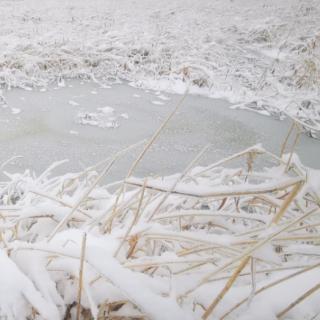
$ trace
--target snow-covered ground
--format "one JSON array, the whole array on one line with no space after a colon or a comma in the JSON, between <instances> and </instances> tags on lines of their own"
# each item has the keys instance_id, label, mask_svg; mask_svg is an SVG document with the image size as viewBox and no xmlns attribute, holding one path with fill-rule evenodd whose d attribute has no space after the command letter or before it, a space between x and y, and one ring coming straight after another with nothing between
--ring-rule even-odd
<instances>
[{"instance_id":1,"label":"snow-covered ground","mask_svg":"<svg viewBox=\"0 0 320 320\"><path fill-rule=\"evenodd\" d=\"M320 77L320 17L319 0L250 0L244 1L208 0L90 0L0 0L0 85L27 88L34 85L45 86L51 81L57 81L63 86L63 78L86 77L104 84L123 79L131 81L138 86L182 93L187 87L192 92L199 92L208 96L225 97L238 104L238 108L248 108L267 115L273 115L282 118L286 113L302 121L310 135L316 136L320 125L319 89Z\"/></svg>"}]
</instances>

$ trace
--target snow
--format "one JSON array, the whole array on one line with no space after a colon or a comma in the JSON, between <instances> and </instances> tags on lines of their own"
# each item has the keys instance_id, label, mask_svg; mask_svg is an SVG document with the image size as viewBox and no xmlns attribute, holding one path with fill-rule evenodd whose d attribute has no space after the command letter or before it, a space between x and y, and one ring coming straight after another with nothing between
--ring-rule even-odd
<instances>
[{"instance_id":1,"label":"snow","mask_svg":"<svg viewBox=\"0 0 320 320\"><path fill-rule=\"evenodd\" d=\"M119 119L121 118L127 120L129 117L127 113L119 114L119 115L115 113L115 109L111 107L108 106L104 107L97 108L97 112L81 112L83 111L78 112L77 117L77 122L83 125L87 125L96 126L102 128L117 128L120 126Z\"/></svg>"},{"instance_id":2,"label":"snow","mask_svg":"<svg viewBox=\"0 0 320 320\"><path fill-rule=\"evenodd\" d=\"M12 115L13 114L19 114L21 111L21 109L17 108L11 108Z\"/></svg>"},{"instance_id":3,"label":"snow","mask_svg":"<svg viewBox=\"0 0 320 320\"><path fill-rule=\"evenodd\" d=\"M31 280L23 273L19 269L12 260L8 258L7 254L2 250L0 250L0 262L1 266L0 287L0 310L1 314L9 319L23 318L24 310L27 306L28 301L40 314L45 319L52 320L61 318L60 317L58 310L54 303L52 303L44 298L41 293L37 290Z\"/></svg>"},{"instance_id":4,"label":"snow","mask_svg":"<svg viewBox=\"0 0 320 320\"><path fill-rule=\"evenodd\" d=\"M320 24L320 6L317 0L246 0L161 0L45 0L0 0L0 111L9 119L1 119L2 152L10 152L14 140L32 155L31 142L35 143L38 174L30 169L13 173L7 166L21 157L12 157L1 164L0 199L0 319L76 319L77 306L85 318L178 320L215 319L312 319L320 313L318 284L314 279L319 279L320 169L306 167L296 153L284 154L280 158L258 145L247 148L249 142L261 137L258 115L235 118L236 109L252 110L259 114L283 120L291 118L312 137L319 138L320 126L319 72ZM147 156L144 162L147 174L141 177L134 166L124 175L120 157L126 154L132 164L132 150L145 144L144 155L150 145L145 142L145 129L154 129L181 95L187 93L185 109L176 112L177 124L163 130L172 140L154 144L156 161ZM109 155L106 159L78 172L58 174L67 160L57 161L41 173L40 158L55 159L47 153L52 135L59 139L54 148L55 156L61 156L57 150L62 146L64 158L69 151L81 162L81 149L91 160L98 155L88 147L95 143ZM161 176L149 173L161 163L165 166L182 170L183 162L193 152L197 156L184 172ZM215 162L213 155L219 156L219 146L210 140L213 134L223 149L229 148L237 153ZM211 98L228 99L233 105L231 111L218 111L217 104L231 105ZM114 164L125 178L115 182L109 182ZM200 161L201 147L208 139L212 150ZM16 105L11 105L10 94L12 87L15 94L24 90ZM318 149L304 154L319 166ZM278 146L279 132L270 125L269 129ZM134 144L117 153L119 141ZM29 104L30 98L39 100L40 106ZM304 150L319 146L313 140ZM171 150L177 149L182 156L179 160ZM194 112L186 108L198 103ZM80 140L86 142L86 148L81 148ZM181 145L181 136L189 145ZM195 140L195 132L200 133L200 139ZM247 149L239 152L240 143ZM116 96L112 104L107 97ZM139 156L134 164L141 165ZM49 103L58 100L54 108ZM271 124L264 119L260 124ZM126 100L126 109L120 104Z\"/></svg>"},{"instance_id":5,"label":"snow","mask_svg":"<svg viewBox=\"0 0 320 320\"><path fill-rule=\"evenodd\" d=\"M0 60L3 67L0 72L0 83L2 87L18 87L30 90L34 86L46 87L49 82L56 82L60 88L65 86L65 79L76 78L91 79L106 88L112 83L127 80L134 86L170 92L183 93L187 88L192 93L198 93L212 97L226 98L244 107L277 117L289 116L300 120L310 135L316 137L320 126L319 93L319 2L315 0L294 0L248 1L200 0L195 2L191 0L149 0L133 1L94 0L89 2L82 0L64 1L60 0L4 1L0 2ZM95 95L97 91L90 92Z\"/></svg>"},{"instance_id":6,"label":"snow","mask_svg":"<svg viewBox=\"0 0 320 320\"><path fill-rule=\"evenodd\" d=\"M154 100L151 102L156 105L163 105L164 103L162 101Z\"/></svg>"},{"instance_id":7,"label":"snow","mask_svg":"<svg viewBox=\"0 0 320 320\"><path fill-rule=\"evenodd\" d=\"M70 105L75 106L79 106L79 103L76 102L72 100L70 100L69 103Z\"/></svg>"},{"instance_id":8,"label":"snow","mask_svg":"<svg viewBox=\"0 0 320 320\"><path fill-rule=\"evenodd\" d=\"M269 181L265 183L250 185L246 186L240 185L222 186L220 180L218 185L211 184L207 185L203 183L197 183L181 184L172 191L179 194L190 195L198 197L220 197L227 196L231 194L255 194L264 193L268 191L272 191L278 188L283 188L288 187L302 180L301 178L288 178L286 179L278 179L273 181ZM166 179L159 178L155 180L151 179L146 184L149 188L162 191L167 191L171 190L172 186L177 178L175 177L169 177ZM144 182L139 179L133 178L129 178L126 183L139 186L142 186Z\"/></svg>"},{"instance_id":9,"label":"snow","mask_svg":"<svg viewBox=\"0 0 320 320\"><path fill-rule=\"evenodd\" d=\"M256 319L275 319L278 313L313 286L319 275L319 251L318 246L319 204L312 200L317 196L318 185L304 178L311 168L304 167L297 155L292 156L291 170L285 172L286 163L276 163L259 144L239 153L235 157L245 156L249 152L255 152L264 164L264 168L249 172L236 161L231 166L223 167L218 163L190 169L181 180L181 173L159 178L148 177L142 199L141 187L126 185L115 191L112 185L96 184L96 179L106 162L77 173L70 173L60 176L53 175L53 171L66 161L54 163L38 177L28 170L22 174L6 174L7 179L0 183L1 235L0 315L25 320L35 309L38 319L64 319L67 309L76 303L79 284L79 271L83 240L86 233L81 305L97 320L105 308L111 312L110 316L133 316L154 319L200 319L204 311L218 294L244 254L249 251L255 262L255 271L248 265L208 319L218 319L246 297L251 303L244 303L230 314L230 319ZM287 318L300 319L309 318L320 311L318 306L319 292L317 291L287 314ZM270 224L276 210L284 205L287 197L288 185L302 181L303 187L282 218L278 226ZM207 194L212 190L229 190L229 195L216 198ZM290 275L291 278L260 292L261 288ZM61 229L55 227L67 217L68 221ZM119 310L110 311L112 303L119 303ZM241 187L248 191L241 195L236 194ZM162 186L163 191L155 191L151 186ZM198 197L201 187L206 195L202 198ZM188 190L188 196L174 192ZM136 184L145 179L131 178ZM166 191L173 188L172 193L166 197ZM284 155L283 160L289 159L289 155ZM320 170L311 169L318 175ZM118 199L119 189L123 192Z\"/></svg>"}]
</instances>

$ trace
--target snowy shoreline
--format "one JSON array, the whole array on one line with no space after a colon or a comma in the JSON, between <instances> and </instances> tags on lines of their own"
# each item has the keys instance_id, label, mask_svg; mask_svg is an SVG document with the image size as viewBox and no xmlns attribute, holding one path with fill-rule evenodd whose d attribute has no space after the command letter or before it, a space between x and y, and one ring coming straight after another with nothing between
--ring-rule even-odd
<instances>
[{"instance_id":1,"label":"snowy shoreline","mask_svg":"<svg viewBox=\"0 0 320 320\"><path fill-rule=\"evenodd\" d=\"M106 85L123 80L132 82L137 86L149 89L180 93L187 88L193 92L216 98L226 98L244 108L281 118L288 115L301 121L308 133L316 137L320 128L319 74L320 70L319 55L320 14L319 3L313 0L271 1L266 4L260 1L210 1L200 0L195 2L190 0L134 1L95 0L91 1L29 0L12 1L0 0L0 87L12 87L29 88L33 86L45 87L52 82L63 84L65 79L84 78Z\"/></svg>"}]
</instances>

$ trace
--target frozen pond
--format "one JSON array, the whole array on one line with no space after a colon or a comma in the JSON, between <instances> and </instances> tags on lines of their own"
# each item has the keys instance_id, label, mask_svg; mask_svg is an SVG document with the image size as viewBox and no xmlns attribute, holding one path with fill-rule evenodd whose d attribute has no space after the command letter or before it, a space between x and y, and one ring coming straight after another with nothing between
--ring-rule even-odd
<instances>
[{"instance_id":1,"label":"frozen pond","mask_svg":"<svg viewBox=\"0 0 320 320\"><path fill-rule=\"evenodd\" d=\"M167 115L174 107L181 97L177 95L172 95L137 89L124 84L114 85L110 88L102 88L93 83L70 82L64 87L50 88L46 91L35 90L31 91L16 89L4 93L8 103L8 108L0 108L0 157L1 163L15 155L24 156L7 167L8 172L20 171L29 168L39 173L46 168L54 161L65 159L71 160L60 168L60 172L78 171L85 167L92 165L124 147L151 136ZM212 147L200 163L207 164L260 142L268 149L277 153L290 125L290 120L279 121L247 111L229 109L229 102L192 95L188 95L178 112L137 169L138 174L154 173L165 174L181 171L204 146L210 143ZM309 166L320 168L320 142L302 135L297 151L304 163ZM115 165L110 175L110 180L122 178L138 152L131 152Z\"/></svg>"}]
</instances>

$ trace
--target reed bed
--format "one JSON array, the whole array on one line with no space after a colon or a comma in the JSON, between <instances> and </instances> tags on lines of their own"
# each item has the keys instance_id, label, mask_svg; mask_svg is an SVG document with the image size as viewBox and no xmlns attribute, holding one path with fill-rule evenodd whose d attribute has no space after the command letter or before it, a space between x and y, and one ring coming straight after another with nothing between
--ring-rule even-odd
<instances>
[{"instance_id":1,"label":"reed bed","mask_svg":"<svg viewBox=\"0 0 320 320\"><path fill-rule=\"evenodd\" d=\"M0 267L0 315L8 319L222 319L311 319L320 311L317 302L319 297L320 235L320 172L304 167L294 153L295 144L288 146L289 137L285 140L279 156L272 154L258 144L209 166L198 166L208 146L201 151L182 173L164 177L151 176L143 178L134 177L135 168L179 107L179 104L145 146L124 179L117 184L103 184L101 179L106 176L120 156L134 148L141 148L141 142L81 172L54 176L55 163L38 177L28 171L22 174L6 174L8 179L0 183ZM293 128L288 134L294 134Z\"/></svg>"},{"instance_id":2,"label":"reed bed","mask_svg":"<svg viewBox=\"0 0 320 320\"><path fill-rule=\"evenodd\" d=\"M163 90L180 93L189 86L193 92L208 96L225 97L237 104L237 108L243 108L281 119L288 115L300 122L311 137L319 138L320 122L319 94L320 76L320 53L319 2L315 0L281 0L270 0L267 4L251 0L245 2L217 0L199 0L195 2L191 0L139 0L127 0L125 4L118 1L90 0L70 0L66 2L56 0L4 1L0 2L0 27L2 31L0 39L0 88L18 87L30 90L34 87L46 88L48 84L53 83L63 87L68 79L88 79L104 87L124 80L146 89ZM0 103L4 98L0 95Z\"/></svg>"}]
</instances>

